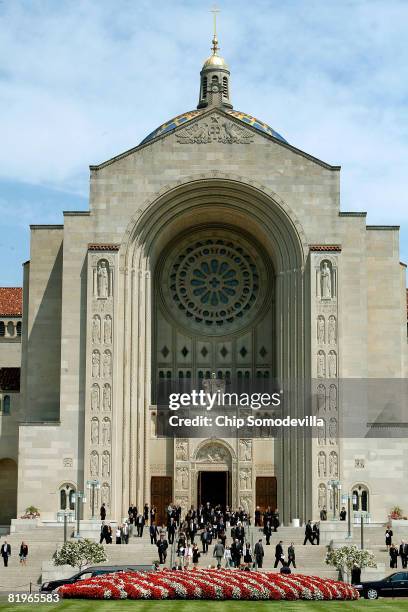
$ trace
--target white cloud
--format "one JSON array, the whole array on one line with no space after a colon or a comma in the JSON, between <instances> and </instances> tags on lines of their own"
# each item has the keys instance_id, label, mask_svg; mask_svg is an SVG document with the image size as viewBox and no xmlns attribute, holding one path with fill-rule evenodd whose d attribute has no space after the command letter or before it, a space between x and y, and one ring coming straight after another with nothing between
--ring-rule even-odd
<instances>
[{"instance_id":1,"label":"white cloud","mask_svg":"<svg viewBox=\"0 0 408 612\"><path fill-rule=\"evenodd\" d=\"M88 167L137 144L152 129L175 114L196 107L199 69L210 48L211 17L202 2L134 1L29 2L17 1L0 5L3 36L0 45L3 66L0 72L0 131L3 145L0 150L0 176L5 179L47 185L87 195ZM370 223L408 221L406 198L406 160L408 156L407 83L408 48L406 42L408 3L403 0L326 2L322 0L294 0L283 3L256 0L251 3L229 0L223 3L219 29L222 51L231 66L234 106L263 119L295 145L331 163L343 165L342 209L368 209Z\"/></svg>"}]
</instances>

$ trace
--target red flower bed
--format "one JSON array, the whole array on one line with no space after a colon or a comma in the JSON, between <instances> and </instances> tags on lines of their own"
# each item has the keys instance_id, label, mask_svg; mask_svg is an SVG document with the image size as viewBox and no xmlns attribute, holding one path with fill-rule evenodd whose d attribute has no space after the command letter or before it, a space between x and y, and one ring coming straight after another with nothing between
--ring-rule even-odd
<instances>
[{"instance_id":1,"label":"red flower bed","mask_svg":"<svg viewBox=\"0 0 408 612\"><path fill-rule=\"evenodd\" d=\"M237 570L218 570L199 569L188 571L163 570L145 573L135 572L122 572L84 580L71 585L64 585L57 590L62 598L105 599L151 599L155 600L168 599L245 600L349 600L358 599L359 595L356 589L348 584L328 579L298 574L285 575L269 572L252 572Z\"/></svg>"}]
</instances>

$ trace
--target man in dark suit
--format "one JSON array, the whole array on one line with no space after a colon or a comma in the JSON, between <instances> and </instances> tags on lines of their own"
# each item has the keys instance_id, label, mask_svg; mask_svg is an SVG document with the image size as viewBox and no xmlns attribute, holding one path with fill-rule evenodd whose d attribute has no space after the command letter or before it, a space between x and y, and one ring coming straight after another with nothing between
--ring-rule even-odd
<instances>
[{"instance_id":1,"label":"man in dark suit","mask_svg":"<svg viewBox=\"0 0 408 612\"><path fill-rule=\"evenodd\" d=\"M159 556L160 564L164 564L166 562L168 543L164 536L164 534L163 533L160 537L159 541L157 543L158 552Z\"/></svg>"},{"instance_id":2,"label":"man in dark suit","mask_svg":"<svg viewBox=\"0 0 408 612\"><path fill-rule=\"evenodd\" d=\"M231 552L231 558L234 565L234 567L239 567L240 565L242 554L243 546L242 548L242 544L238 539L234 539L236 540L232 543L230 548Z\"/></svg>"},{"instance_id":3,"label":"man in dark suit","mask_svg":"<svg viewBox=\"0 0 408 612\"><path fill-rule=\"evenodd\" d=\"M3 558L4 566L7 567L8 565L8 560L11 555L11 548L10 544L8 544L6 540L5 540L1 548L1 555Z\"/></svg>"},{"instance_id":4,"label":"man in dark suit","mask_svg":"<svg viewBox=\"0 0 408 612\"><path fill-rule=\"evenodd\" d=\"M106 510L105 503L102 503L102 505L100 509L100 515L101 521L105 521L106 517Z\"/></svg>"},{"instance_id":5,"label":"man in dark suit","mask_svg":"<svg viewBox=\"0 0 408 612\"><path fill-rule=\"evenodd\" d=\"M402 539L399 549L399 555L401 559L402 566L403 570L407 568L408 554L408 544L403 540Z\"/></svg>"},{"instance_id":6,"label":"man in dark suit","mask_svg":"<svg viewBox=\"0 0 408 612\"><path fill-rule=\"evenodd\" d=\"M292 562L293 567L296 568L295 549L294 544L292 541L290 545L288 548L288 563L287 561L288 568Z\"/></svg>"},{"instance_id":7,"label":"man in dark suit","mask_svg":"<svg viewBox=\"0 0 408 612\"><path fill-rule=\"evenodd\" d=\"M275 552L275 559L274 568L278 568L279 561L283 566L284 559L282 541L278 541L280 542L276 545Z\"/></svg>"},{"instance_id":8,"label":"man in dark suit","mask_svg":"<svg viewBox=\"0 0 408 612\"><path fill-rule=\"evenodd\" d=\"M170 518L167 529L168 534L169 544L173 544L174 540L174 539L176 528L175 518L171 517Z\"/></svg>"},{"instance_id":9,"label":"man in dark suit","mask_svg":"<svg viewBox=\"0 0 408 612\"><path fill-rule=\"evenodd\" d=\"M256 561L257 568L261 570L263 563L264 551L262 543L262 539L258 539L260 540L255 544L254 551L254 553Z\"/></svg>"},{"instance_id":10,"label":"man in dark suit","mask_svg":"<svg viewBox=\"0 0 408 612\"><path fill-rule=\"evenodd\" d=\"M151 542L151 544L153 544L157 545L157 540L158 530L155 522L154 521L151 525L150 524L149 531Z\"/></svg>"},{"instance_id":11,"label":"man in dark suit","mask_svg":"<svg viewBox=\"0 0 408 612\"><path fill-rule=\"evenodd\" d=\"M303 545L307 545L306 544L308 540L312 545L314 544L313 539L313 531L312 527L311 520L308 520L308 521L305 528L305 536L304 540Z\"/></svg>"},{"instance_id":12,"label":"man in dark suit","mask_svg":"<svg viewBox=\"0 0 408 612\"><path fill-rule=\"evenodd\" d=\"M320 543L320 526L319 522L315 522L312 529L313 535L313 540L318 546Z\"/></svg>"},{"instance_id":13,"label":"man in dark suit","mask_svg":"<svg viewBox=\"0 0 408 612\"><path fill-rule=\"evenodd\" d=\"M144 517L141 513L139 514L138 515L136 521L137 533L138 537L143 537L143 531L145 523L145 521Z\"/></svg>"}]
</instances>

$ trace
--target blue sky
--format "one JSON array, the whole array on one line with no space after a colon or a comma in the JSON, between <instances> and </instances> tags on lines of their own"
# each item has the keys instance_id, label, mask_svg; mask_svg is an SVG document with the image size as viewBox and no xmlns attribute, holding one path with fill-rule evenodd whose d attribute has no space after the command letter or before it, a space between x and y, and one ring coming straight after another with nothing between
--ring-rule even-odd
<instances>
[{"instance_id":1,"label":"blue sky","mask_svg":"<svg viewBox=\"0 0 408 612\"><path fill-rule=\"evenodd\" d=\"M201 1L77 0L4 0L0 4L0 226L1 286L22 284L22 263L29 258L29 223L62 223L62 210L85 210L88 206L88 167L136 145L155 127L175 115L196 107L200 66L209 53L212 26L211 5ZM294 145L330 163L342 165L341 210L367 210L369 224L401 224L401 259L408 261L408 116L407 41L408 5L407 0L310 0L262 1L220 0L219 36L223 54L232 70L232 93L234 106L267 122Z\"/></svg>"}]
</instances>

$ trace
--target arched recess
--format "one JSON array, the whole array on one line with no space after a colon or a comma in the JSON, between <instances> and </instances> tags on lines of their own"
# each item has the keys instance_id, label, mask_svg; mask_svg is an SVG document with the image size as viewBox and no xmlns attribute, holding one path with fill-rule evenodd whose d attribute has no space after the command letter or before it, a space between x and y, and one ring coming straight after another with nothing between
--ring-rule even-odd
<instances>
[{"instance_id":1,"label":"arched recess","mask_svg":"<svg viewBox=\"0 0 408 612\"><path fill-rule=\"evenodd\" d=\"M303 379L305 372L304 305L304 267L307 244L304 232L294 213L281 198L266 188L251 181L246 182L241 178L214 173L210 176L193 177L175 185L164 188L149 201L144 203L129 223L119 252L120 270L119 288L121 317L123 324L119 339L118 354L124 354L123 367L122 478L122 512L126 509L129 501L149 499L149 458L147 454L147 439L149 432L149 411L151 382L152 312L152 276L159 257L168 244L179 234L204 223L227 225L254 235L273 263L276 285L277 375L281 380ZM281 514L287 522L292 517L305 517L309 507L304 491L311 489L307 474L305 442L289 433L278 441L279 457L274 457L279 486L278 501ZM301 388L291 404L291 415L303 414L303 394Z\"/></svg>"},{"instance_id":2,"label":"arched recess","mask_svg":"<svg viewBox=\"0 0 408 612\"><path fill-rule=\"evenodd\" d=\"M7 458L0 459L0 489L1 493L0 514L0 525L10 525L11 519L16 518L17 510L17 476L18 472L17 468L17 464L13 459Z\"/></svg>"}]
</instances>

